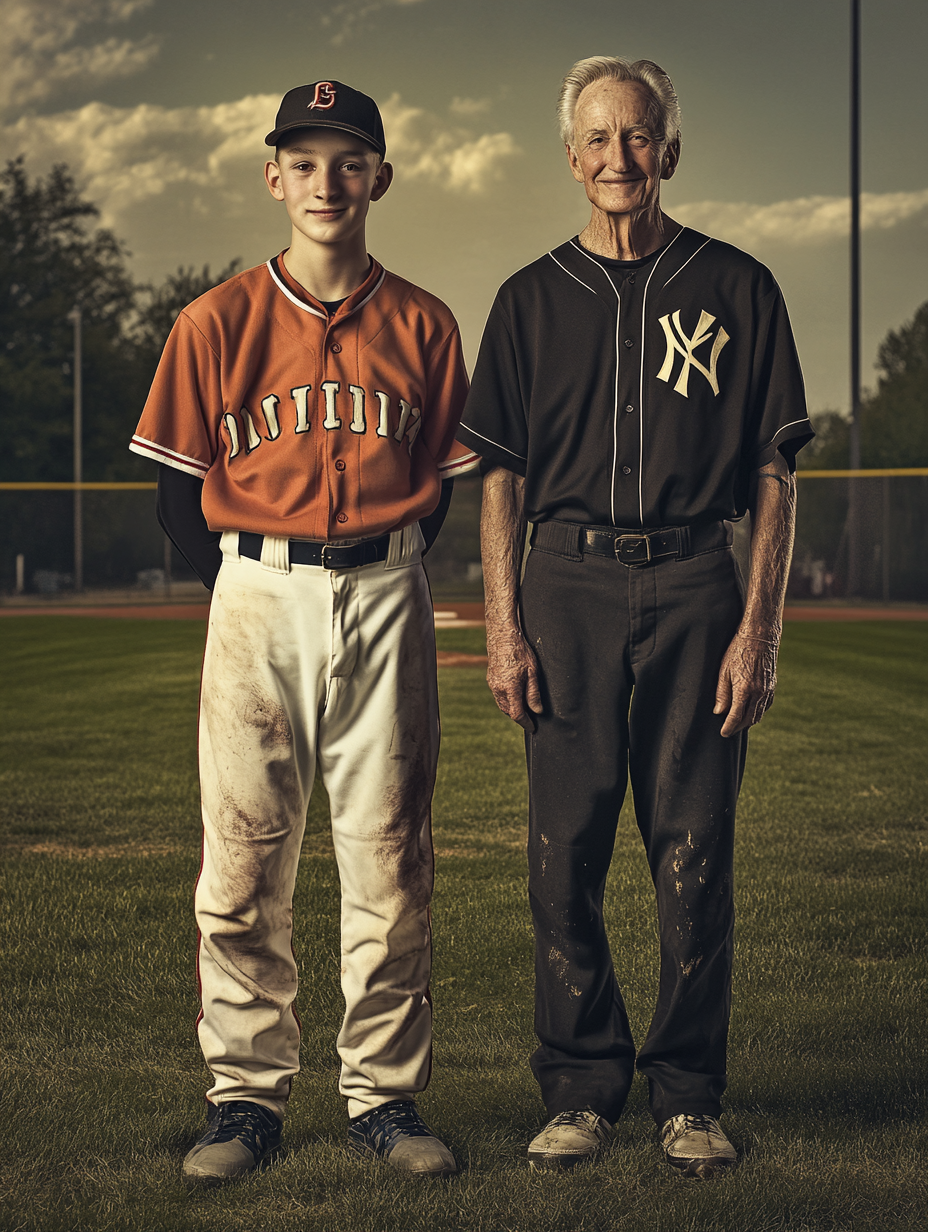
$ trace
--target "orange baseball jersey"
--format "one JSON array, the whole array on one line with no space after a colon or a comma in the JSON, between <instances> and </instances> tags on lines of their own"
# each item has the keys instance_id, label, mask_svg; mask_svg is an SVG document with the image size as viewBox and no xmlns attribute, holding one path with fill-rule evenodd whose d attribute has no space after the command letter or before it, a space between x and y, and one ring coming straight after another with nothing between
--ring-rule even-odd
<instances>
[{"instance_id":1,"label":"orange baseball jersey","mask_svg":"<svg viewBox=\"0 0 928 1232\"><path fill-rule=\"evenodd\" d=\"M196 300L180 314L169 337L132 444L133 451L204 479L202 506L210 530L241 530L279 537L330 541L372 537L407 526L432 511L438 502L441 481L475 468L479 456L454 440L468 388L458 330L451 312L441 301L373 262L369 276L332 315L290 277L280 257L235 276Z\"/></svg>"}]
</instances>

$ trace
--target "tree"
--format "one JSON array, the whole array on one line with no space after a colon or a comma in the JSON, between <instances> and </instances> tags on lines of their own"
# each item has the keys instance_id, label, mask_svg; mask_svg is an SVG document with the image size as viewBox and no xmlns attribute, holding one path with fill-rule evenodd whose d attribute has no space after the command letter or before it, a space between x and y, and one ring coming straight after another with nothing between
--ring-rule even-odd
<instances>
[{"instance_id":1,"label":"tree","mask_svg":"<svg viewBox=\"0 0 928 1232\"><path fill-rule=\"evenodd\" d=\"M56 165L44 179L28 180L21 156L0 172L0 398L0 427L5 445L0 464L0 479L62 482L72 478L73 436L73 327L67 316L78 303L83 313L84 479L119 480L151 477L151 466L127 450L170 327L184 306L237 271L237 260L214 278L207 267L180 269L159 287L136 285L128 272L126 247L110 230L95 226L100 210L80 195L66 165Z\"/></svg>"},{"instance_id":2,"label":"tree","mask_svg":"<svg viewBox=\"0 0 928 1232\"><path fill-rule=\"evenodd\" d=\"M9 162L0 177L0 418L5 446L0 464L3 479L69 480L73 442L71 420L73 327L67 316L76 303L82 307L83 321L85 403L89 410L86 449L88 474L100 469L115 408L125 403L127 388L133 385L133 358L122 345L134 307L135 287L127 271L125 248L110 230L91 227L99 212L93 204L80 198L66 166L56 165L46 178L29 184L21 158Z\"/></svg>"},{"instance_id":3,"label":"tree","mask_svg":"<svg viewBox=\"0 0 928 1232\"><path fill-rule=\"evenodd\" d=\"M918 467L928 467L928 304L927 300L917 310L912 320L896 331L889 331L878 350L877 368L879 373L877 389L863 399L861 410L861 464L864 469ZM811 447L800 452L799 462L804 468L843 469L848 468L849 448L849 421L837 411L827 411L815 419L817 436Z\"/></svg>"},{"instance_id":4,"label":"tree","mask_svg":"<svg viewBox=\"0 0 928 1232\"><path fill-rule=\"evenodd\" d=\"M214 277L206 264L198 274L193 267L179 267L174 275L169 275L161 286L140 288L144 298L138 312L134 333L134 338L140 364L150 373L149 381L153 375L168 335L180 312L189 304L210 289L231 277L238 271L239 261L237 257Z\"/></svg>"},{"instance_id":5,"label":"tree","mask_svg":"<svg viewBox=\"0 0 928 1232\"><path fill-rule=\"evenodd\" d=\"M167 334L177 315L187 303L236 270L235 261L214 280L206 266L200 273L181 268L158 288L137 286L128 272L126 247L111 231L98 226L98 207L81 197L66 166L57 164L46 177L29 181L21 157L0 170L0 429L5 448L0 459L0 480L64 482L73 478L73 327L68 315L76 304L81 306L83 323L84 480L153 480L154 467L128 449ZM132 581L138 568L151 565L151 545L143 541L150 530L156 541L161 536L149 508L151 494L88 494L84 498L85 570L97 581ZM0 554L0 586L10 586L17 553L25 555L28 577L39 569L69 572L71 565L71 494L11 492L2 498L3 544Z\"/></svg>"}]
</instances>

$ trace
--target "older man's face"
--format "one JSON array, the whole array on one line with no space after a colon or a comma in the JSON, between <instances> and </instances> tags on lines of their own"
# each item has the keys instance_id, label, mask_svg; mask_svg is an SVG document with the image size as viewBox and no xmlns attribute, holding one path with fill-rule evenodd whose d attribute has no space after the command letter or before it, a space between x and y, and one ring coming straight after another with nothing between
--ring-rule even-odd
<instances>
[{"instance_id":1,"label":"older man's face","mask_svg":"<svg viewBox=\"0 0 928 1232\"><path fill-rule=\"evenodd\" d=\"M658 134L652 132L648 123L649 92L642 84L604 79L587 86L580 94L576 108L573 146L568 148L568 157L573 177L584 186L588 197L594 206L609 214L637 213L657 202L661 178L670 178L676 165L676 151L668 148L662 165Z\"/></svg>"}]
</instances>

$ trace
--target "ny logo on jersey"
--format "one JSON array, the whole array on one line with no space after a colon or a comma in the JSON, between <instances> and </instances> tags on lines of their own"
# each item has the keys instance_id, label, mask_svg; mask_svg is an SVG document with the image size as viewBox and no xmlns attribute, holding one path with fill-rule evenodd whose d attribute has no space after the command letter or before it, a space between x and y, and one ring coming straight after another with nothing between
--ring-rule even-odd
<instances>
[{"instance_id":1,"label":"ny logo on jersey","mask_svg":"<svg viewBox=\"0 0 928 1232\"><path fill-rule=\"evenodd\" d=\"M333 83L325 81L316 84L314 98L312 102L306 106L310 109L329 109L334 106L336 99L336 92Z\"/></svg>"},{"instance_id":2,"label":"ny logo on jersey","mask_svg":"<svg viewBox=\"0 0 928 1232\"><path fill-rule=\"evenodd\" d=\"M708 369L694 357L694 351L712 336L710 328L717 318L702 309L696 329L691 337L687 337L680 320L680 311L658 318L666 336L666 352L662 367L657 374L658 379L669 383L673 371L675 354L683 355L683 365L673 390L688 398L688 381L691 368L694 368L706 378L716 396L720 392L716 373L718 358L729 338L725 329L720 325L712 345Z\"/></svg>"}]
</instances>

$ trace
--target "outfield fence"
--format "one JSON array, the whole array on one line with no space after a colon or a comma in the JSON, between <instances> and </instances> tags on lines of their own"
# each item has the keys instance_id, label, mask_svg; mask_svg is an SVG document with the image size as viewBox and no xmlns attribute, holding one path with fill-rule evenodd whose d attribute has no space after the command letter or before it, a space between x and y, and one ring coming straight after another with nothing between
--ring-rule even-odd
<instances>
[{"instance_id":1,"label":"outfield fence","mask_svg":"<svg viewBox=\"0 0 928 1232\"><path fill-rule=\"evenodd\" d=\"M130 590L151 595L182 592L196 577L162 532L155 516L155 483L0 483L0 601L22 601L26 597L53 600L73 595L75 587L75 526L80 525L78 570L85 590ZM846 471L800 471L796 544L788 596L805 600L853 599L928 603L928 468ZM456 482L454 499L444 528L426 563L436 596L479 597L482 592L479 540L480 479L467 475Z\"/></svg>"}]
</instances>

